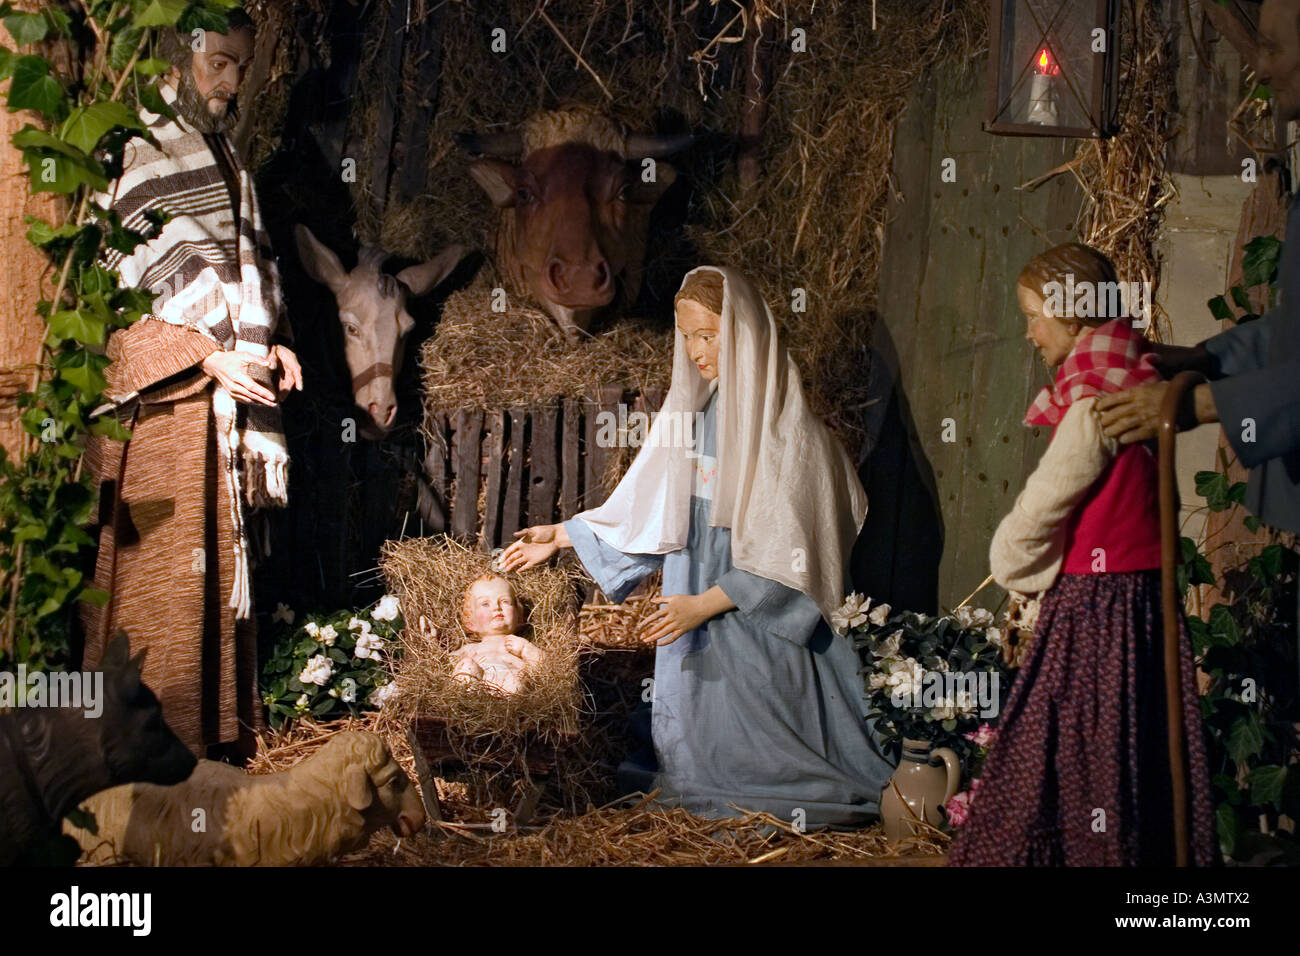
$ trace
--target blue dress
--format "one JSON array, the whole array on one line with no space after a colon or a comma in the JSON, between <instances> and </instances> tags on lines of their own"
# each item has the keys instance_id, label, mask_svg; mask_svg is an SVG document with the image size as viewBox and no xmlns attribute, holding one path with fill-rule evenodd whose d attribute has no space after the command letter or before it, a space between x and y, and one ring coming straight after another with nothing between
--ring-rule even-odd
<instances>
[{"instance_id":1,"label":"blue dress","mask_svg":"<svg viewBox=\"0 0 1300 956\"><path fill-rule=\"evenodd\" d=\"M717 584L737 607L656 651L651 724L661 801L706 817L736 816L739 810L760 810L804 828L852 828L870 823L878 813L879 795L893 768L879 750L867 713L860 662L848 639L831 631L814 602L802 592L731 566L730 529L708 525L713 483L716 479L716 391L704 412L688 542L682 550L662 555L625 554L598 538L586 523L576 518L564 523L576 554L601 589L614 601L622 601L646 575L663 568L663 594L700 594Z\"/></svg>"}]
</instances>

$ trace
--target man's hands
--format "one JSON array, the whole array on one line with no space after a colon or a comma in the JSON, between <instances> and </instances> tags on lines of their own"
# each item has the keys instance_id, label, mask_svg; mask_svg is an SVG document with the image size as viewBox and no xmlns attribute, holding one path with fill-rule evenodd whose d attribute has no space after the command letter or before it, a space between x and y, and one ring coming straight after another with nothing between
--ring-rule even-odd
<instances>
[{"instance_id":1,"label":"man's hands","mask_svg":"<svg viewBox=\"0 0 1300 956\"><path fill-rule=\"evenodd\" d=\"M236 400L249 404L273 406L286 397L293 388L301 390L303 386L301 366L292 350L282 345L275 345L265 360L237 350L219 350L212 353L201 363L202 370L217 380ZM281 369L278 396L257 382L248 374L249 366L260 365L272 370Z\"/></svg>"},{"instance_id":2,"label":"man's hands","mask_svg":"<svg viewBox=\"0 0 1300 956\"><path fill-rule=\"evenodd\" d=\"M662 606L646 618L641 627L640 638L643 642L665 646L700 626L712 618L728 610L734 609L735 605L719 586L715 585L700 595L666 595L656 600Z\"/></svg>"},{"instance_id":3,"label":"man's hands","mask_svg":"<svg viewBox=\"0 0 1300 956\"><path fill-rule=\"evenodd\" d=\"M277 344L272 347L269 354L268 364L273 370L278 368L282 372L279 383L279 393L278 398L282 401L294 389L301 391L303 387L303 379L301 366L294 352L286 346Z\"/></svg>"},{"instance_id":4,"label":"man's hands","mask_svg":"<svg viewBox=\"0 0 1300 956\"><path fill-rule=\"evenodd\" d=\"M1155 437L1159 431L1162 404L1170 383L1162 382L1139 386L1125 391L1103 395L1098 398L1095 406L1103 433L1108 437L1116 439L1123 445L1145 441ZM1179 409L1178 430L1187 430L1199 424L1219 421L1209 385L1202 384L1189 391L1190 406Z\"/></svg>"},{"instance_id":5,"label":"man's hands","mask_svg":"<svg viewBox=\"0 0 1300 956\"><path fill-rule=\"evenodd\" d=\"M572 546L563 524L533 526L514 533L516 540L503 551L498 560L499 566L508 571L521 571L545 562L560 550Z\"/></svg>"},{"instance_id":6,"label":"man's hands","mask_svg":"<svg viewBox=\"0 0 1300 956\"><path fill-rule=\"evenodd\" d=\"M218 381L231 395L235 400L250 404L272 406L276 405L276 396L268 389L257 383L248 373L248 368L253 365L269 365L267 361L236 350L218 350L207 356L201 364L202 370Z\"/></svg>"}]
</instances>

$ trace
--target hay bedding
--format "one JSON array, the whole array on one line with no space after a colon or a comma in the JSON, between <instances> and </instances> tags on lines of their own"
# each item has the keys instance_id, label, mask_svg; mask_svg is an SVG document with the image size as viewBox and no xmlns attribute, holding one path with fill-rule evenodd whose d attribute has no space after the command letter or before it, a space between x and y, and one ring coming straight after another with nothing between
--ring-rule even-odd
<instances>
[{"instance_id":1,"label":"hay bedding","mask_svg":"<svg viewBox=\"0 0 1300 956\"><path fill-rule=\"evenodd\" d=\"M577 577L570 569L543 566L518 575L494 570L491 556L468 548L449 537L390 540L381 548L380 567L391 591L400 597L406 629L393 709L400 717L435 716L471 739L489 736L518 740L528 736L556 746L576 734L580 699L577 672L579 646ZM519 692L509 695L496 694L481 682L463 684L453 679L454 651L475 639L464 630L462 611L464 593L472 580L489 571L509 580L521 602L528 626L520 632L545 652L546 658L528 671Z\"/></svg>"},{"instance_id":2,"label":"hay bedding","mask_svg":"<svg viewBox=\"0 0 1300 956\"><path fill-rule=\"evenodd\" d=\"M421 346L422 392L426 423L436 412L528 406L548 399L596 396L601 386L616 386L635 391L668 387L671 375L672 333L660 324L638 319L624 319L571 345L551 317L509 295L505 312L492 312L492 289L482 281L447 298L436 333Z\"/></svg>"},{"instance_id":3,"label":"hay bedding","mask_svg":"<svg viewBox=\"0 0 1300 956\"><path fill-rule=\"evenodd\" d=\"M852 863L890 865L934 864L949 840L937 832L907 843L889 845L878 826L854 833L796 834L787 823L758 812L723 821L704 820L679 809L668 811L641 804L608 805L613 798L613 768L630 746L623 724L639 700L643 679L653 670L653 651L636 644L634 635L639 622L652 606L652 590L618 605L600 602L581 608L583 702L578 742L564 753L538 807L537 824L496 834L491 828L491 809L516 803L520 781L516 774L479 772L436 781L444 822L437 837L424 832L401 842L388 830L375 834L368 847L341 859L342 866L458 865L483 866L569 865L608 866ZM307 757L334 734L361 728L380 735L413 781L418 781L402 718L394 709L331 722L295 721L260 738L250 773L280 772Z\"/></svg>"}]
</instances>

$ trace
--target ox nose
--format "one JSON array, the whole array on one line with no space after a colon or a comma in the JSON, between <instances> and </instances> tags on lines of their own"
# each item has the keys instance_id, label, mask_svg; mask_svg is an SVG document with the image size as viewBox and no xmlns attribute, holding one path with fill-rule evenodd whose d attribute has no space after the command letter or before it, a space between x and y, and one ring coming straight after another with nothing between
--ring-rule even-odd
<instances>
[{"instance_id":1,"label":"ox nose","mask_svg":"<svg viewBox=\"0 0 1300 956\"><path fill-rule=\"evenodd\" d=\"M396 404L391 402L382 404L371 402L368 407L368 411L375 424L383 428L388 428L392 423L395 417L396 409Z\"/></svg>"},{"instance_id":2,"label":"ox nose","mask_svg":"<svg viewBox=\"0 0 1300 956\"><path fill-rule=\"evenodd\" d=\"M592 262L575 265L555 256L549 262L547 268L547 277L553 289L561 295L567 295L575 291L575 284L585 277L590 277L590 286L576 290L583 293L604 294L609 288L611 281L611 272L607 261L602 257Z\"/></svg>"}]
</instances>

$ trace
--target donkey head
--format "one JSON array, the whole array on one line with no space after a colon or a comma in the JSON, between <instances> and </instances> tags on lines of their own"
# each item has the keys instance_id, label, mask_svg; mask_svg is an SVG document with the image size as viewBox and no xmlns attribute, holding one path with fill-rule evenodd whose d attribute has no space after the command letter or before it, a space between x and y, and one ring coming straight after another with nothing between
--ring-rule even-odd
<instances>
[{"instance_id":1,"label":"donkey head","mask_svg":"<svg viewBox=\"0 0 1300 956\"><path fill-rule=\"evenodd\" d=\"M350 273L343 268L337 255L318 240L304 225L295 226L296 243L303 266L311 277L327 286L336 298L339 320L344 329L345 357L352 379L354 403L368 415L360 430L367 439L381 438L392 427L398 407L393 383L400 371L406 340L415 323L406 308L409 297L426 294L450 274L465 253L461 246L450 246L426 262L406 268L393 277L381 269L389 254L375 246L362 246L357 265Z\"/></svg>"}]
</instances>

